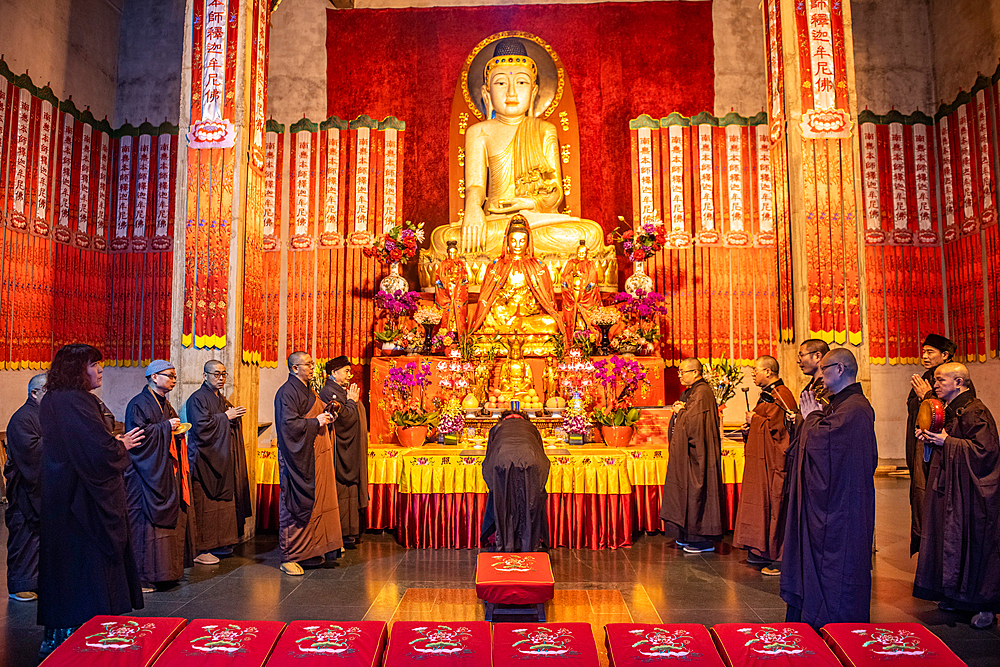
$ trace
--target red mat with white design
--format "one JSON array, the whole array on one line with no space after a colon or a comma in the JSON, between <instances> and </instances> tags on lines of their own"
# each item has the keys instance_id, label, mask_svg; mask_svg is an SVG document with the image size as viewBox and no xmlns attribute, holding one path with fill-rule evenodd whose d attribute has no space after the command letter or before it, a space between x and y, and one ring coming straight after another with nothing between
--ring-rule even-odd
<instances>
[{"instance_id":1,"label":"red mat with white design","mask_svg":"<svg viewBox=\"0 0 1000 667\"><path fill-rule=\"evenodd\" d=\"M563 667L598 667L599 663L597 649L590 623L555 623L533 624L505 623L494 625L493 648L493 662L498 665L518 664L524 661L533 661L547 665L559 665Z\"/></svg>"},{"instance_id":2,"label":"red mat with white design","mask_svg":"<svg viewBox=\"0 0 1000 667\"><path fill-rule=\"evenodd\" d=\"M262 667L267 661L284 627L285 623L273 621L238 621L218 619L199 619L191 621L170 644L156 663L156 667L189 667L194 664L200 667Z\"/></svg>"},{"instance_id":3,"label":"red mat with white design","mask_svg":"<svg viewBox=\"0 0 1000 667\"><path fill-rule=\"evenodd\" d=\"M939 638L919 623L833 623L822 627L821 633L833 651L846 667L907 667L916 666L953 667L966 665Z\"/></svg>"},{"instance_id":4,"label":"red mat with white design","mask_svg":"<svg viewBox=\"0 0 1000 667\"><path fill-rule=\"evenodd\" d=\"M605 640L610 667L650 667L650 663L676 664L693 667L723 667L724 663L717 650L710 633L702 624L660 624L614 623L605 625Z\"/></svg>"},{"instance_id":5,"label":"red mat with white design","mask_svg":"<svg viewBox=\"0 0 1000 667\"><path fill-rule=\"evenodd\" d=\"M383 663L384 667L492 667L490 624L484 621L429 622L423 621L398 621L392 624L388 646Z\"/></svg>"},{"instance_id":6,"label":"red mat with white design","mask_svg":"<svg viewBox=\"0 0 1000 667\"><path fill-rule=\"evenodd\" d=\"M477 598L496 604L526 605L541 604L552 599L554 594L554 580L548 553L480 553L477 558L476 585Z\"/></svg>"},{"instance_id":7,"label":"red mat with white design","mask_svg":"<svg viewBox=\"0 0 1000 667\"><path fill-rule=\"evenodd\" d=\"M387 639L387 627L385 622L377 621L343 622L319 621L296 621L289 624L282 634L268 662L266 667L307 667L313 665L329 665L334 664L338 667L376 667L380 664Z\"/></svg>"},{"instance_id":8,"label":"red mat with white design","mask_svg":"<svg viewBox=\"0 0 1000 667\"><path fill-rule=\"evenodd\" d=\"M781 623L759 624L729 623L713 625L711 631L720 654L728 667L756 666L777 667L807 665L811 667L841 667L839 661L822 639L807 623Z\"/></svg>"},{"instance_id":9,"label":"red mat with white design","mask_svg":"<svg viewBox=\"0 0 1000 667\"><path fill-rule=\"evenodd\" d=\"M95 616L76 631L45 660L46 667L149 667L174 637L179 633L186 622L184 618L137 618L118 616Z\"/></svg>"}]
</instances>

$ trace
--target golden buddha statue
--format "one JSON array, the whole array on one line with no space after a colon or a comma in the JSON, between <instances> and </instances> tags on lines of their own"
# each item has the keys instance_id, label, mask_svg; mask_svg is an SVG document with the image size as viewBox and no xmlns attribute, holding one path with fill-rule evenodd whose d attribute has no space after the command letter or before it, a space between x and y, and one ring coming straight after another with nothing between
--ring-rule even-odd
<instances>
[{"instance_id":1,"label":"golden buddha statue","mask_svg":"<svg viewBox=\"0 0 1000 667\"><path fill-rule=\"evenodd\" d=\"M499 371L498 386L500 393L500 402L506 402L512 400L521 400L527 397L529 390L534 389L534 381L529 362L523 358L523 348L525 340L522 336L511 336L508 344L509 352L508 356L502 363Z\"/></svg>"},{"instance_id":2,"label":"golden buddha statue","mask_svg":"<svg viewBox=\"0 0 1000 667\"><path fill-rule=\"evenodd\" d=\"M444 312L440 325L440 331L454 331L461 337L465 335L467 320L469 270L466 262L458 256L457 242L452 240L447 243L447 259L438 264L435 277L435 303Z\"/></svg>"},{"instance_id":3,"label":"golden buddha statue","mask_svg":"<svg viewBox=\"0 0 1000 667\"><path fill-rule=\"evenodd\" d=\"M535 248L541 254L568 254L581 237L591 249L605 251L603 230L599 224L557 212L563 200L560 154L556 125L537 117L535 105L539 90L537 67L518 38L510 37L497 42L493 57L487 62L481 92L489 118L469 127L465 134L465 204L463 220L435 229L431 236L431 250L439 256L444 254L446 240L458 239L462 254L483 253L493 258L502 248L506 220L514 213L525 215L535 234Z\"/></svg>"},{"instance_id":4,"label":"golden buddha statue","mask_svg":"<svg viewBox=\"0 0 1000 667\"><path fill-rule=\"evenodd\" d=\"M559 386L560 374L557 366L558 362L557 357L549 355L545 359L546 368L543 374L543 381L544 397L547 402L550 398L559 397Z\"/></svg>"},{"instance_id":5,"label":"golden buddha statue","mask_svg":"<svg viewBox=\"0 0 1000 667\"><path fill-rule=\"evenodd\" d=\"M469 329L470 333L502 335L521 334L540 336L562 335L562 320L556 306L555 295L548 269L534 255L532 244L532 232L524 217L519 214L511 218L502 255L488 266L482 283L476 312Z\"/></svg>"},{"instance_id":6,"label":"golden buddha statue","mask_svg":"<svg viewBox=\"0 0 1000 667\"><path fill-rule=\"evenodd\" d=\"M562 291L562 303L564 324L567 338L571 338L574 331L591 329L590 316L591 310L601 305L597 270L593 261L589 259L589 251L583 239L580 239L576 257L566 263L561 273L560 280Z\"/></svg>"}]
</instances>

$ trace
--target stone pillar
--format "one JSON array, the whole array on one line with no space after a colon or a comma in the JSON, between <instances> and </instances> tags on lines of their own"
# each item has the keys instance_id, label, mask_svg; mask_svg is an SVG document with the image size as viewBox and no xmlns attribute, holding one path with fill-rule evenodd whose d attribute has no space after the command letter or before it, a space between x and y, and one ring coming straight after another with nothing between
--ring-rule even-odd
<instances>
[{"instance_id":1,"label":"stone pillar","mask_svg":"<svg viewBox=\"0 0 1000 667\"><path fill-rule=\"evenodd\" d=\"M786 378L802 377L795 372L799 342L814 337L853 350L859 362L859 379L868 387L870 376L864 309L865 280L859 220L861 205L861 183L850 0L764 0L763 6L768 62L768 104L775 178L778 231L779 318L780 328L779 361L786 370Z\"/></svg>"},{"instance_id":2,"label":"stone pillar","mask_svg":"<svg viewBox=\"0 0 1000 667\"><path fill-rule=\"evenodd\" d=\"M224 393L233 404L248 408L242 425L252 494L255 503L259 381L259 306L257 298L261 290L261 248L267 32L270 9L268 0L187 0L180 108L181 147L178 162L172 316L173 330L182 332L172 341L171 358L177 369L178 384L171 397L178 410L203 381L203 364L212 358L224 362L229 374ZM255 533L252 520L245 530L248 538Z\"/></svg>"}]
</instances>

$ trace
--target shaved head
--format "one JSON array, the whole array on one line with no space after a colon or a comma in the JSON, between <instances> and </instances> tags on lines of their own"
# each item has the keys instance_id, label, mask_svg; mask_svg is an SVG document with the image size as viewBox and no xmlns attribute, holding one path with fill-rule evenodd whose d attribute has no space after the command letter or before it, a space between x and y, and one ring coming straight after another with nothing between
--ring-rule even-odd
<instances>
[{"instance_id":1,"label":"shaved head","mask_svg":"<svg viewBox=\"0 0 1000 667\"><path fill-rule=\"evenodd\" d=\"M858 366L856 358L851 351L845 348L835 348L823 356L822 365L835 364L839 364L843 365L845 373L855 380L858 372Z\"/></svg>"},{"instance_id":2,"label":"shaved head","mask_svg":"<svg viewBox=\"0 0 1000 667\"><path fill-rule=\"evenodd\" d=\"M47 378L47 373L35 374L29 381L28 386L28 391L29 395L34 391L41 388L45 385Z\"/></svg>"},{"instance_id":3,"label":"shaved head","mask_svg":"<svg viewBox=\"0 0 1000 667\"><path fill-rule=\"evenodd\" d=\"M215 371L221 367L224 371L225 367L224 364L218 360L213 359L208 361L204 364L203 371L205 373L211 373Z\"/></svg>"},{"instance_id":4,"label":"shaved head","mask_svg":"<svg viewBox=\"0 0 1000 667\"><path fill-rule=\"evenodd\" d=\"M800 349L807 353L819 353L824 356L830 352L830 347L826 342L820 339L807 339L800 344Z\"/></svg>"},{"instance_id":5,"label":"shaved head","mask_svg":"<svg viewBox=\"0 0 1000 667\"><path fill-rule=\"evenodd\" d=\"M679 367L682 370L692 370L697 371L697 375L700 376L703 374L703 365L699 359L691 357L681 360Z\"/></svg>"},{"instance_id":6,"label":"shaved head","mask_svg":"<svg viewBox=\"0 0 1000 667\"><path fill-rule=\"evenodd\" d=\"M771 371L776 377L779 373L779 363L773 356L767 355L761 355L756 360L756 365L763 370Z\"/></svg>"},{"instance_id":7,"label":"shaved head","mask_svg":"<svg viewBox=\"0 0 1000 667\"><path fill-rule=\"evenodd\" d=\"M289 371L292 371L294 366L302 363L306 360L310 358L310 356L307 352L301 351L295 351L289 355L287 362Z\"/></svg>"},{"instance_id":8,"label":"shaved head","mask_svg":"<svg viewBox=\"0 0 1000 667\"><path fill-rule=\"evenodd\" d=\"M936 370L944 375L957 379L961 379L963 386L967 387L971 381L971 377L967 367L963 364L955 362L943 364Z\"/></svg>"}]
</instances>

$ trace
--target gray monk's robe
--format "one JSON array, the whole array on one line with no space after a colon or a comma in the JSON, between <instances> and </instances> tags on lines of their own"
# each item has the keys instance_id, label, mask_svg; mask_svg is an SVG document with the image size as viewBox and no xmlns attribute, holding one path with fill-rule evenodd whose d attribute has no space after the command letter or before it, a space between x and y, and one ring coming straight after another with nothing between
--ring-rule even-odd
<instances>
[{"instance_id":1,"label":"gray monk's robe","mask_svg":"<svg viewBox=\"0 0 1000 667\"><path fill-rule=\"evenodd\" d=\"M193 520L189 513L190 492L185 438L173 436L169 420L178 416L166 398L155 394L146 387L126 406L125 431L138 427L143 429L144 439L128 452L132 463L125 472L133 547L142 582L174 581L182 577L184 567L193 565L194 529Z\"/></svg>"},{"instance_id":2,"label":"gray monk's robe","mask_svg":"<svg viewBox=\"0 0 1000 667\"><path fill-rule=\"evenodd\" d=\"M915 597L933 600L948 598L957 607L972 611L1000 611L1000 470L1000 445L996 423L987 407L968 390L960 394L946 407L945 440L943 446L932 448L924 500L922 532L914 588Z\"/></svg>"},{"instance_id":3,"label":"gray monk's robe","mask_svg":"<svg viewBox=\"0 0 1000 667\"><path fill-rule=\"evenodd\" d=\"M367 472L368 444L367 417L363 403L347 399L347 390L332 379L328 379L318 395L325 406L335 397L341 405L331 429L335 438L336 452L336 476L341 527L344 536L359 537L362 529L361 521L361 511L368 507L368 476Z\"/></svg>"},{"instance_id":4,"label":"gray monk's robe","mask_svg":"<svg viewBox=\"0 0 1000 667\"><path fill-rule=\"evenodd\" d=\"M789 620L805 622L817 629L826 623L841 622L867 623L870 616L872 551L874 524L874 475L878 459L874 425L874 412L859 383L854 383L831 397L828 406L805 417L796 440L786 457L788 480L787 514L784 538L780 589L782 598L789 606Z\"/></svg>"},{"instance_id":5,"label":"gray monk's robe","mask_svg":"<svg viewBox=\"0 0 1000 667\"><path fill-rule=\"evenodd\" d=\"M279 389L274 398L275 422L278 443L280 496L279 509L279 544L283 562L302 561L340 549L343 545L337 496L334 446L327 428L321 427L317 417L325 409L315 392L292 374Z\"/></svg>"},{"instance_id":6,"label":"gray monk's robe","mask_svg":"<svg viewBox=\"0 0 1000 667\"><path fill-rule=\"evenodd\" d=\"M723 483L721 469L721 435L718 408L713 391L707 381L701 378L682 393L679 400L685 404L683 409L672 415L669 427L668 461L659 517L680 529L682 538L708 538L723 534Z\"/></svg>"},{"instance_id":7,"label":"gray monk's robe","mask_svg":"<svg viewBox=\"0 0 1000 667\"><path fill-rule=\"evenodd\" d=\"M41 493L41 459L42 455L41 432L39 421L39 403L29 396L25 403L13 414L7 427L6 436L7 459L3 472L6 483L6 492L8 504L5 514L5 521L7 528L7 586L10 593L33 591L37 589L39 548L39 528Z\"/></svg>"},{"instance_id":8,"label":"gray monk's robe","mask_svg":"<svg viewBox=\"0 0 1000 667\"><path fill-rule=\"evenodd\" d=\"M186 416L192 427L188 434L188 450L192 482L192 497L196 524L198 528L196 550L205 551L235 544L243 534L245 519L251 515L250 492L242 430L242 417L231 420L226 416L226 410L232 407L227 400L207 384L203 384L186 401Z\"/></svg>"},{"instance_id":9,"label":"gray monk's robe","mask_svg":"<svg viewBox=\"0 0 1000 667\"><path fill-rule=\"evenodd\" d=\"M491 535L496 534L494 551L527 552L535 550L541 544L547 545L549 540L546 507L547 493L545 489L550 469L550 462L546 455L539 431L531 422L519 417L508 417L491 428L482 467L482 474L489 490L482 526L481 544L485 545Z\"/></svg>"}]
</instances>

